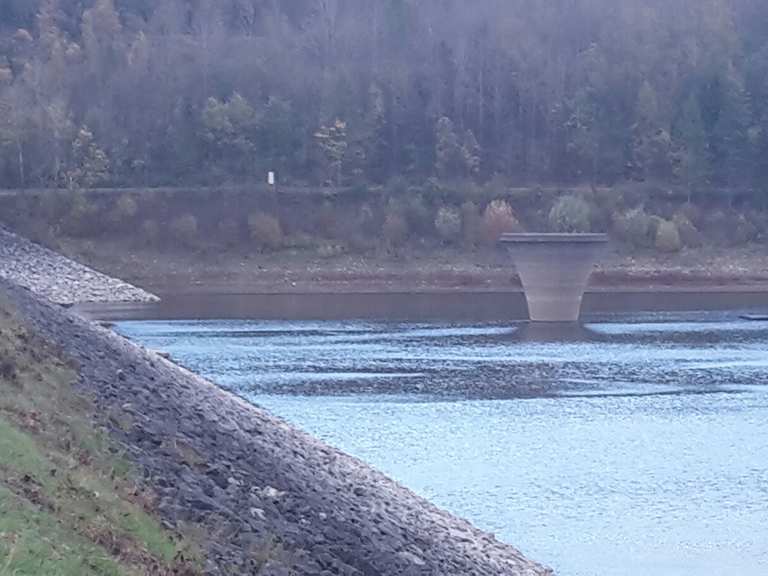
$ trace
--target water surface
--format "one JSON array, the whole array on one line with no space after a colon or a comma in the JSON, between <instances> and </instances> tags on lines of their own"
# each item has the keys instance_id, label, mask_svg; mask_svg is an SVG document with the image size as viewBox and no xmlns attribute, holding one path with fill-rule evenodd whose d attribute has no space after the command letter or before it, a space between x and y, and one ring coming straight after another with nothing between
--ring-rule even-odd
<instances>
[{"instance_id":1,"label":"water surface","mask_svg":"<svg viewBox=\"0 0 768 576\"><path fill-rule=\"evenodd\" d=\"M609 317L579 329L541 331L524 325L361 322L243 321L126 322L119 325L121 332L153 348L168 351L178 361L379 468L442 507L467 518L565 576L730 575L765 576L768 567L768 324L743 322L733 313Z\"/></svg>"}]
</instances>

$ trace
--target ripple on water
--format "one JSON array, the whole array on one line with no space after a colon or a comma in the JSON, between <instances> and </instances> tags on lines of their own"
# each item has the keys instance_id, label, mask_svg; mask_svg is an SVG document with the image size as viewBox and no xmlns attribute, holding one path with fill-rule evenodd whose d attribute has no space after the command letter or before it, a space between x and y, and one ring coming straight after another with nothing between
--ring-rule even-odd
<instances>
[{"instance_id":1,"label":"ripple on water","mask_svg":"<svg viewBox=\"0 0 768 576\"><path fill-rule=\"evenodd\" d=\"M528 555L554 566L559 574L575 576L718 575L762 576L768 573L768 361L768 327L707 315L702 323L690 315L684 318L643 318L638 324L625 317L620 324L590 324L576 339L536 341L511 327L495 325L442 325L359 322L196 322L120 324L123 333L153 348L167 350L180 362L259 403L333 444L373 464L431 500L522 548ZM525 388L537 392L518 399L508 392ZM489 390L488 400L468 392Z\"/></svg>"}]
</instances>

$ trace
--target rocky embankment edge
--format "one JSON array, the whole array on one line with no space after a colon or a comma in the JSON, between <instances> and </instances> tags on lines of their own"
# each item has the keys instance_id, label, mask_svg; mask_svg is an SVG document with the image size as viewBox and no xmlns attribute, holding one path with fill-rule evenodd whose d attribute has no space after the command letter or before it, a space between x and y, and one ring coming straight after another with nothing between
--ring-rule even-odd
<instances>
[{"instance_id":1,"label":"rocky embankment edge","mask_svg":"<svg viewBox=\"0 0 768 576\"><path fill-rule=\"evenodd\" d=\"M154 507L164 522L173 527L196 527L204 536L207 574L216 575L329 575L550 576L551 571L525 558L519 551L438 508L363 463L298 430L287 423L113 333L46 302L29 291L0 280L0 290L7 293L22 320L61 350L79 370L78 391L93 399L108 431L142 473L144 487L156 496Z\"/></svg>"},{"instance_id":2,"label":"rocky embankment edge","mask_svg":"<svg viewBox=\"0 0 768 576\"><path fill-rule=\"evenodd\" d=\"M114 302L157 302L157 297L141 289L93 270L57 253L25 239L0 227L0 277L27 288L55 303L62 304Z\"/></svg>"}]
</instances>

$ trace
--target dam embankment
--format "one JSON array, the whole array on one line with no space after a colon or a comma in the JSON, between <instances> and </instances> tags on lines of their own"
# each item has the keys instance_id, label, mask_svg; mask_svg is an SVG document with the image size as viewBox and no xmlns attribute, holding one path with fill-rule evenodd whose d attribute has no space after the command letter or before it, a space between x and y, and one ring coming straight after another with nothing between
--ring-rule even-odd
<instances>
[{"instance_id":1,"label":"dam embankment","mask_svg":"<svg viewBox=\"0 0 768 576\"><path fill-rule=\"evenodd\" d=\"M524 558L519 551L438 508L363 463L327 445L163 358L3 280L0 286L23 323L57 347L78 370L77 392L91 398L103 418L103 426L141 473L141 484L156 495L154 506L164 522L173 527L190 526L205 534L206 572L210 574L405 575L546 575L552 572Z\"/></svg>"},{"instance_id":2,"label":"dam embankment","mask_svg":"<svg viewBox=\"0 0 768 576\"><path fill-rule=\"evenodd\" d=\"M157 297L139 288L101 273L13 233L0 226L0 277L30 290L57 304L72 304L76 302L123 302L146 303L157 301Z\"/></svg>"}]
</instances>

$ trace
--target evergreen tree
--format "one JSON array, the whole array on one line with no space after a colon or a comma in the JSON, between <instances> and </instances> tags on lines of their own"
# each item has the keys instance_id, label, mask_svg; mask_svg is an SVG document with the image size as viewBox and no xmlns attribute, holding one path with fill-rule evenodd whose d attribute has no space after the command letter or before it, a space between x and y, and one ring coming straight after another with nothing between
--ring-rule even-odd
<instances>
[{"instance_id":1,"label":"evergreen tree","mask_svg":"<svg viewBox=\"0 0 768 576\"><path fill-rule=\"evenodd\" d=\"M663 126L660 117L657 93L647 80L642 83L639 91L635 114L636 122L633 128L633 160L636 173L643 178L669 179L671 172L671 138L669 132Z\"/></svg>"},{"instance_id":2,"label":"evergreen tree","mask_svg":"<svg viewBox=\"0 0 768 576\"><path fill-rule=\"evenodd\" d=\"M450 118L444 116L439 119L436 126L435 149L435 157L436 159L435 170L439 178L449 179L456 177L462 165L462 148L454 129L454 125Z\"/></svg>"},{"instance_id":3,"label":"evergreen tree","mask_svg":"<svg viewBox=\"0 0 768 576\"><path fill-rule=\"evenodd\" d=\"M729 67L719 84L721 104L713 132L713 158L720 181L729 186L739 185L747 181L750 173L751 147L749 132L751 125L751 116L749 99L743 84L733 67Z\"/></svg>"},{"instance_id":4,"label":"evergreen tree","mask_svg":"<svg viewBox=\"0 0 768 576\"><path fill-rule=\"evenodd\" d=\"M681 150L681 176L688 190L690 202L692 192L697 188L706 184L709 180L710 164L710 154L708 138L705 128L698 99L695 94L690 94L683 107L678 127L678 133Z\"/></svg>"}]
</instances>

